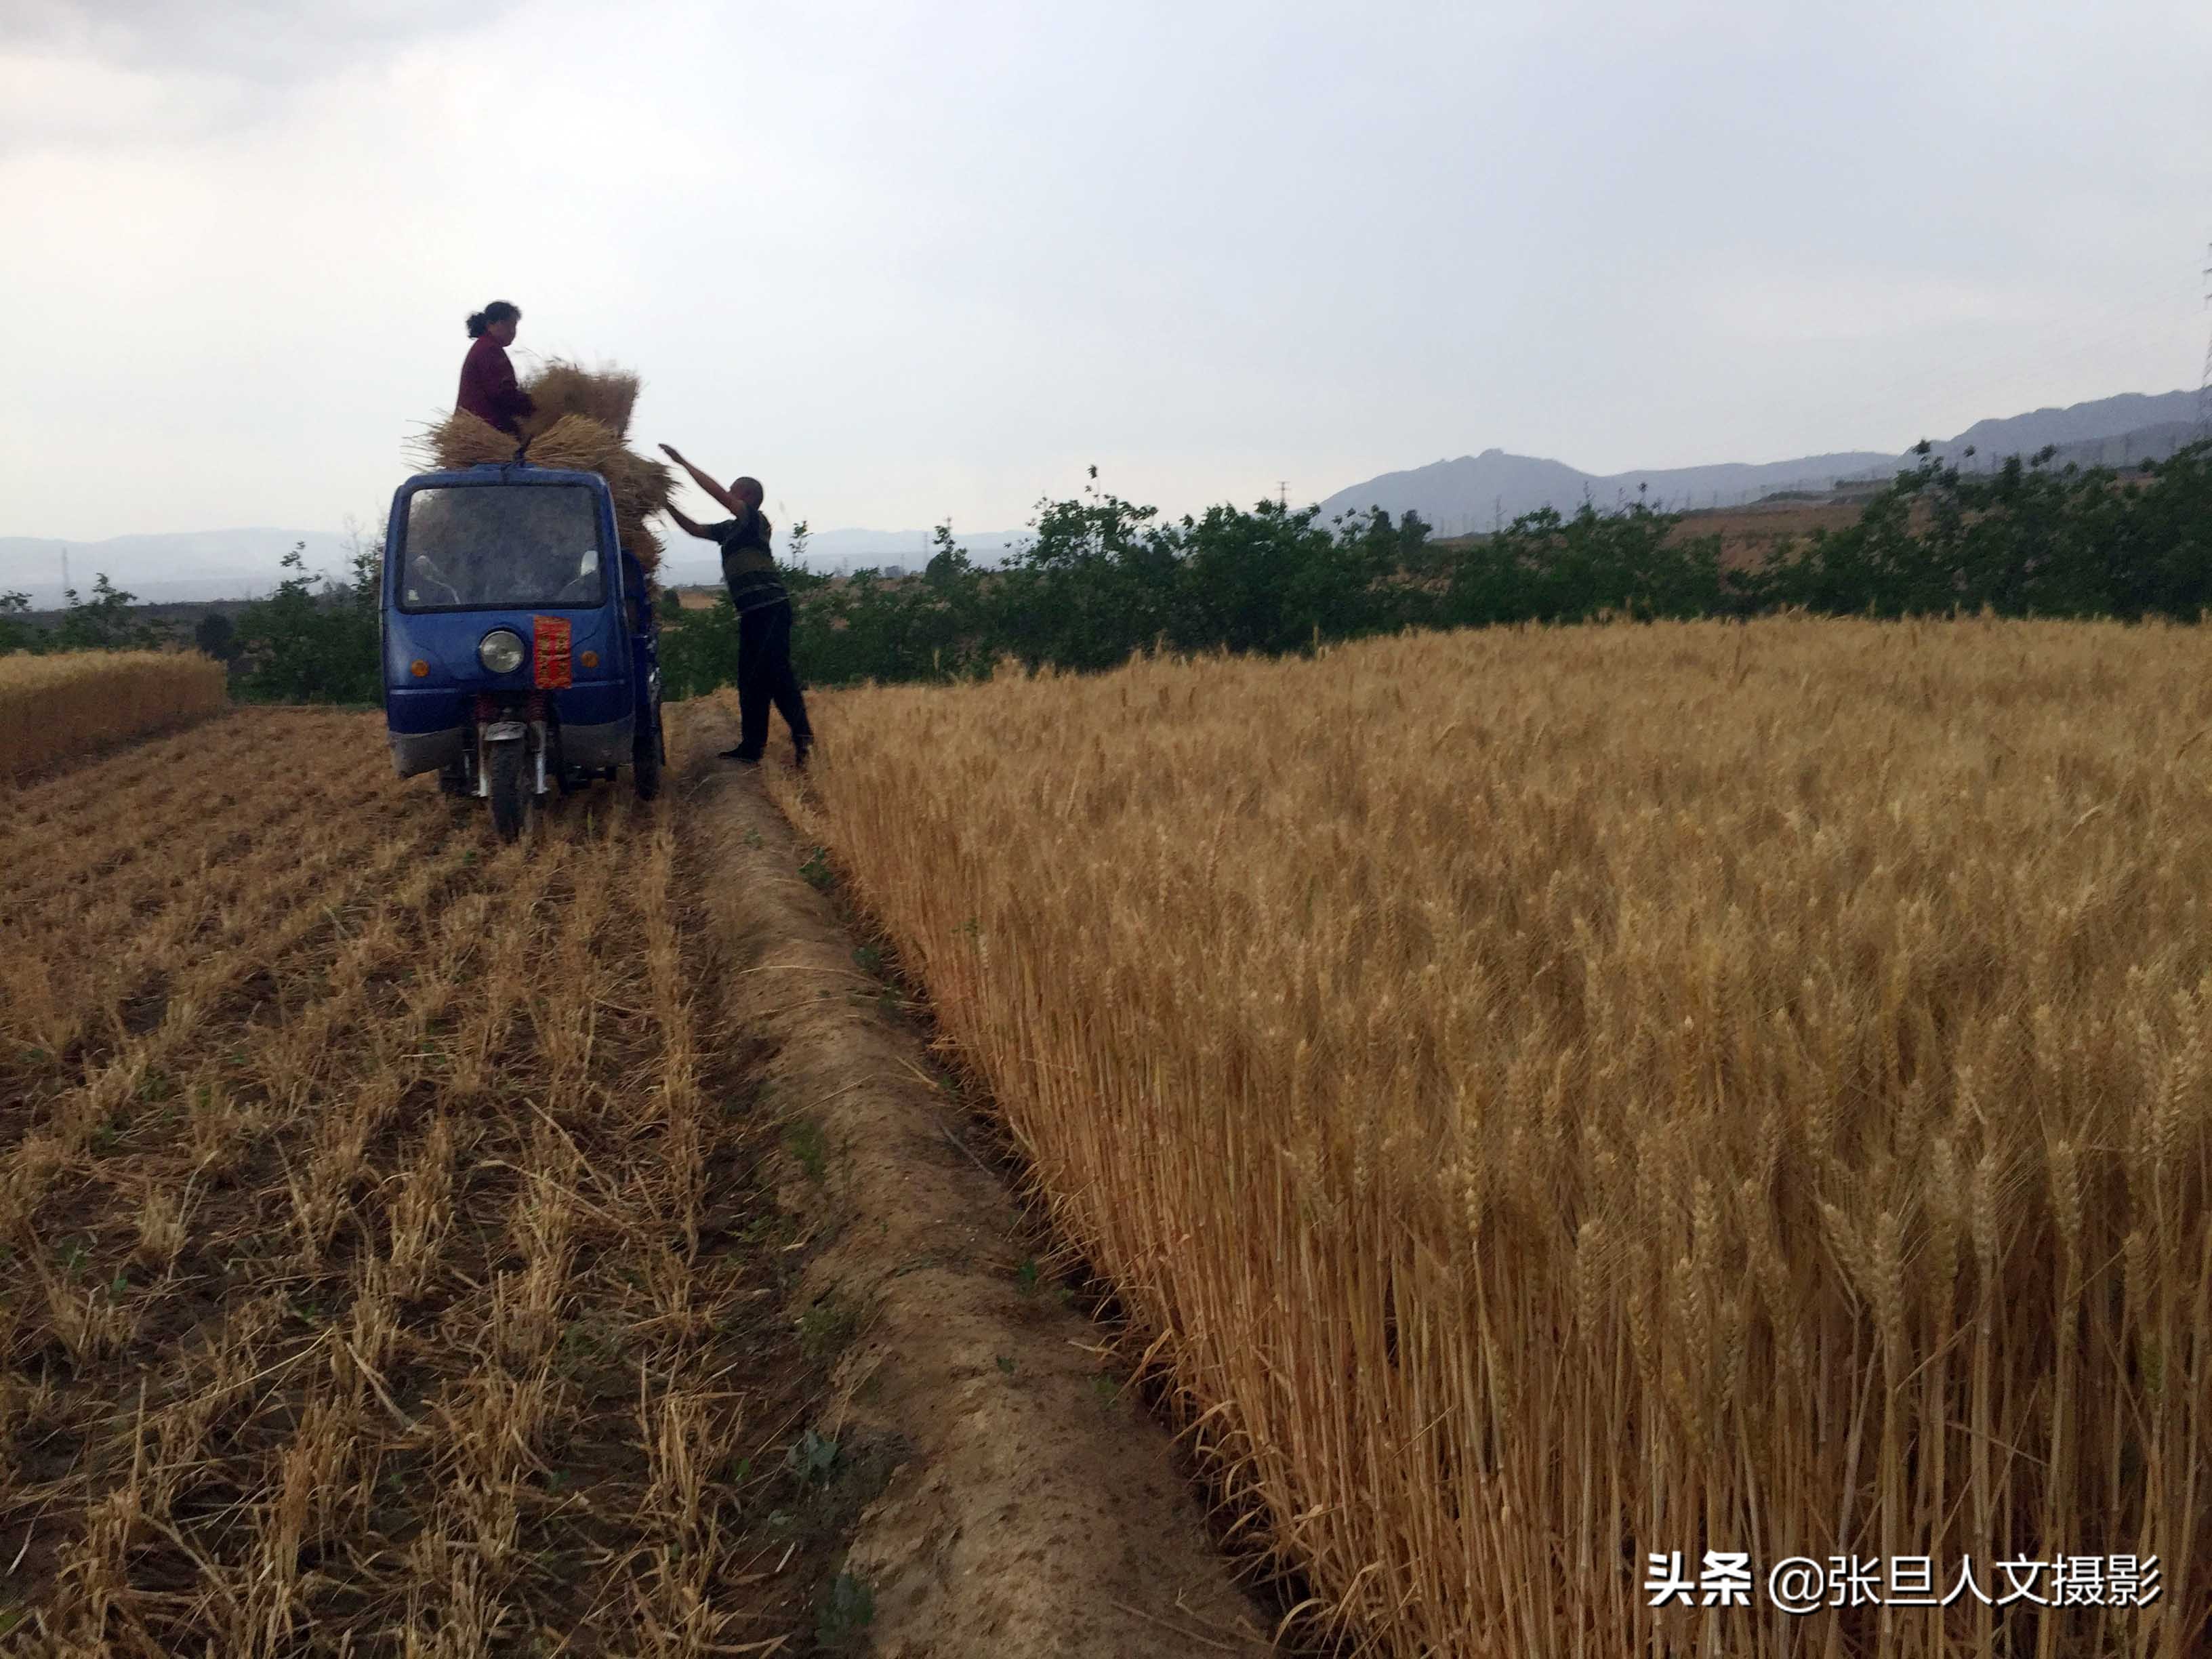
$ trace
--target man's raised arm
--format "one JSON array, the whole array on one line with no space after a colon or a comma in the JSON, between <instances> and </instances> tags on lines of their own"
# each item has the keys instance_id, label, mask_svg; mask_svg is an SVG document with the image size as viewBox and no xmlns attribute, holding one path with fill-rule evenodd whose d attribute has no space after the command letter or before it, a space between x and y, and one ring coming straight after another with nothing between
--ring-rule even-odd
<instances>
[{"instance_id":1,"label":"man's raised arm","mask_svg":"<svg viewBox=\"0 0 2212 1659\"><path fill-rule=\"evenodd\" d=\"M663 444L659 447L669 458L684 469L702 490L737 518L744 519L749 507L728 494L720 484L686 459L672 446Z\"/></svg>"}]
</instances>

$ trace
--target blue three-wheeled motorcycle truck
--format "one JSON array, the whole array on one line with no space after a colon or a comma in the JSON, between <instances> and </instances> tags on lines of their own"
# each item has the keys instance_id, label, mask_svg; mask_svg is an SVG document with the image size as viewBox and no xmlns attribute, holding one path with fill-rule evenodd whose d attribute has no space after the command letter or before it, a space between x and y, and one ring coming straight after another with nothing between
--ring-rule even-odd
<instances>
[{"instance_id":1,"label":"blue three-wheeled motorcycle truck","mask_svg":"<svg viewBox=\"0 0 2212 1659\"><path fill-rule=\"evenodd\" d=\"M447 793L486 799L497 834L511 841L527 825L550 787L569 793L629 764L640 798L656 794L665 757L656 630L642 567L618 547L612 498L599 474L510 463L416 476L396 491L387 531L382 611L383 686L390 744L399 776L436 771Z\"/></svg>"}]
</instances>

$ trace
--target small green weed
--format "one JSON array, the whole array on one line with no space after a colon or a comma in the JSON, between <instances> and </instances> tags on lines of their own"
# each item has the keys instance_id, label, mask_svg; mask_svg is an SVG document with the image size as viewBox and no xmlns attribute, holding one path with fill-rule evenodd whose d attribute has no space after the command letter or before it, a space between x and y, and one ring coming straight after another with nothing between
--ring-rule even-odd
<instances>
[{"instance_id":1,"label":"small green weed","mask_svg":"<svg viewBox=\"0 0 2212 1659\"><path fill-rule=\"evenodd\" d=\"M810 1179L818 1184L825 1180L828 1150L826 1135L818 1121L807 1118L795 1121L786 1128L783 1138L784 1148L799 1164Z\"/></svg>"},{"instance_id":2,"label":"small green weed","mask_svg":"<svg viewBox=\"0 0 2212 1659\"><path fill-rule=\"evenodd\" d=\"M821 1649L832 1653L853 1648L862 1632L872 1624L874 1612L872 1587L866 1580L841 1571L830 1583L817 1606L816 1636Z\"/></svg>"},{"instance_id":3,"label":"small green weed","mask_svg":"<svg viewBox=\"0 0 2212 1659\"><path fill-rule=\"evenodd\" d=\"M620 1336L611 1326L599 1319L573 1321L563 1330L558 1345L557 1361L560 1370L572 1371L578 1367L591 1363L610 1363L621 1359L623 1346Z\"/></svg>"},{"instance_id":4,"label":"small green weed","mask_svg":"<svg viewBox=\"0 0 2212 1659\"><path fill-rule=\"evenodd\" d=\"M829 1485L841 1467L841 1450L836 1440L824 1437L810 1426L787 1451L784 1468L802 1490Z\"/></svg>"},{"instance_id":5,"label":"small green weed","mask_svg":"<svg viewBox=\"0 0 2212 1659\"><path fill-rule=\"evenodd\" d=\"M834 1291L802 1313L799 1323L802 1350L810 1359L820 1360L841 1347L852 1337L858 1327L858 1313Z\"/></svg>"},{"instance_id":6,"label":"small green weed","mask_svg":"<svg viewBox=\"0 0 2212 1659\"><path fill-rule=\"evenodd\" d=\"M757 1248L780 1239L787 1228L781 1213L773 1210L765 1210L749 1219L738 1234L739 1241L750 1248Z\"/></svg>"},{"instance_id":7,"label":"small green weed","mask_svg":"<svg viewBox=\"0 0 2212 1659\"><path fill-rule=\"evenodd\" d=\"M828 862L828 850L826 847L817 845L811 848L800 866L800 875L818 890L827 891L836 879Z\"/></svg>"}]
</instances>

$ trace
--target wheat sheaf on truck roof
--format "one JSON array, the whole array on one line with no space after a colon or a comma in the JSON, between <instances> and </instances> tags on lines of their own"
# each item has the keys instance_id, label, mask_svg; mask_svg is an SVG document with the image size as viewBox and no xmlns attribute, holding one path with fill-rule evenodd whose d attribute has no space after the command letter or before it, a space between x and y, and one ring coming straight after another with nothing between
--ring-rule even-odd
<instances>
[{"instance_id":1,"label":"wheat sheaf on truck roof","mask_svg":"<svg viewBox=\"0 0 2212 1659\"><path fill-rule=\"evenodd\" d=\"M522 444L479 418L457 409L410 444L412 459L426 470L453 470L521 459L538 465L599 472L613 495L620 543L650 574L657 573L663 549L648 521L669 503L673 482L667 467L628 447L627 428L641 382L635 374L611 368L591 370L557 357L548 361L524 386L536 407L522 422Z\"/></svg>"}]
</instances>

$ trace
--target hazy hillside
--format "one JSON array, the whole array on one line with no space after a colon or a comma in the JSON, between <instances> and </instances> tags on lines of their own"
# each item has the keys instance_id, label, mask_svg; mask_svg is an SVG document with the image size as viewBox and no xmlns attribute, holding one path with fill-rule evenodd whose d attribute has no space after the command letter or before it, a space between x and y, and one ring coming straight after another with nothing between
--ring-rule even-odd
<instances>
[{"instance_id":1,"label":"hazy hillside","mask_svg":"<svg viewBox=\"0 0 2212 1659\"><path fill-rule=\"evenodd\" d=\"M345 536L331 532L258 527L222 531L137 535L84 542L0 536L0 591L27 591L38 609L63 605L62 562L66 551L70 583L88 599L97 574L105 572L115 584L150 602L186 602L266 595L283 575L279 561L297 544L305 543L308 568L337 574L344 568L349 551Z\"/></svg>"},{"instance_id":2,"label":"hazy hillside","mask_svg":"<svg viewBox=\"0 0 2212 1659\"><path fill-rule=\"evenodd\" d=\"M282 574L279 561L296 544L306 543L308 569L336 575L344 569L349 551L345 537L332 532L265 528L130 536L83 542L33 538L0 538L0 591L26 591L38 610L63 605L62 555L67 551L70 582L88 599L96 574L104 571L119 586L153 603L190 603L262 596L272 590ZM826 572L895 563L917 568L929 555L932 532L836 530L810 538L809 564ZM672 584L720 581L718 558L710 546L666 528L665 579ZM958 538L979 562L996 562L1006 544L1027 538L1027 532L990 532ZM779 556L788 551L785 528L779 526L776 538Z\"/></svg>"},{"instance_id":3,"label":"hazy hillside","mask_svg":"<svg viewBox=\"0 0 2212 1659\"><path fill-rule=\"evenodd\" d=\"M1861 452L1809 456L1759 465L1724 465L1592 476L1559 461L1510 454L1500 449L1378 477L1335 493L1322 503L1326 514L1379 507L1395 514L1415 511L1443 534L1488 529L1496 522L1547 506L1569 513L1587 499L1605 508L1635 498L1641 484L1652 504L1672 507L1732 506L1786 489L1826 490L1840 479L1886 478L1912 461L1908 445L1896 453ZM2050 444L2062 446L2061 460L2112 465L2169 454L2193 434L2197 394L2179 392L2155 396L2126 394L2071 406L1982 422L1935 446L1939 458L1955 460L1970 444L1978 451L1971 464L1988 467L2010 453L2032 453Z\"/></svg>"},{"instance_id":4,"label":"hazy hillside","mask_svg":"<svg viewBox=\"0 0 2212 1659\"><path fill-rule=\"evenodd\" d=\"M1602 508L1636 498L1640 485L1652 505L1675 507L1729 505L1785 489L1826 489L1837 477L1888 465L1892 458L1876 452L1853 452L1759 465L1730 464L1592 476L1559 461L1516 455L1494 448L1473 456L1385 475L1335 493L1322 503L1324 515L1379 507L1395 514L1414 510L1443 534L1491 529L1496 522L1548 506L1570 513L1587 498Z\"/></svg>"}]
</instances>

